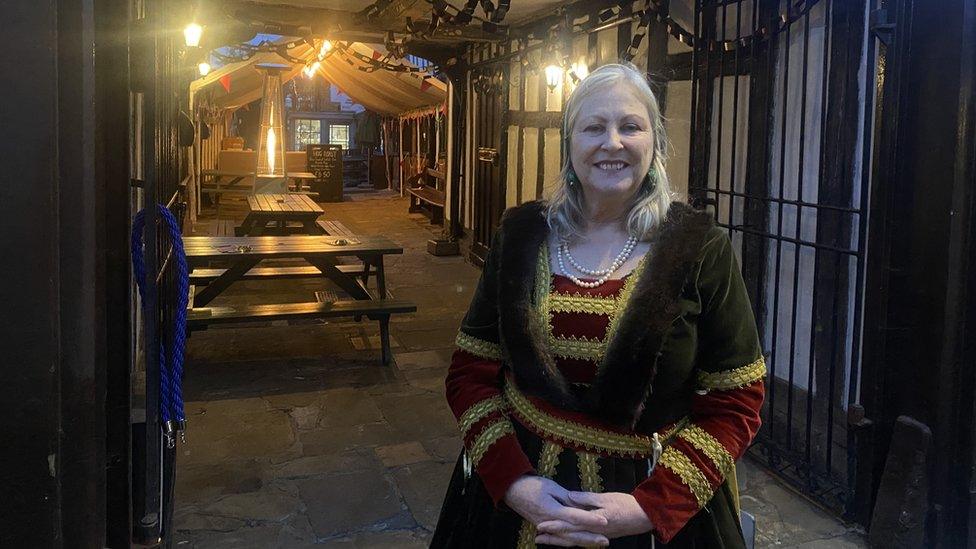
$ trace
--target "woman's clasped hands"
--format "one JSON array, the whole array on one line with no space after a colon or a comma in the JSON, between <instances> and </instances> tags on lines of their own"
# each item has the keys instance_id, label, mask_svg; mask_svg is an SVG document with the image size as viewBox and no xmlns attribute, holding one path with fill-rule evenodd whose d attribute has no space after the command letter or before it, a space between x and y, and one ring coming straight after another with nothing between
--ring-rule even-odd
<instances>
[{"instance_id":1,"label":"woman's clasped hands","mask_svg":"<svg viewBox=\"0 0 976 549\"><path fill-rule=\"evenodd\" d=\"M549 479L533 475L524 475L510 486L505 497L505 503L525 519L537 526L536 543L567 547L578 546L608 546L609 539L648 532L652 526L647 516L630 494L614 493L571 492Z\"/></svg>"}]
</instances>

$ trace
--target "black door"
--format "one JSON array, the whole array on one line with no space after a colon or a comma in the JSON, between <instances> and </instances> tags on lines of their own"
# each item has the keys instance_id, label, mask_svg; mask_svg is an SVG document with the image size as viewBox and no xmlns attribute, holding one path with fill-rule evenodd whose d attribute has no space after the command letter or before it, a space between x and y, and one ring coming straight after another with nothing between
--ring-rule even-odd
<instances>
[{"instance_id":1,"label":"black door","mask_svg":"<svg viewBox=\"0 0 976 549\"><path fill-rule=\"evenodd\" d=\"M471 260L480 265L484 262L495 230L505 209L505 181L503 176L505 167L506 134L503 116L507 108L507 95L508 69L500 67L492 71L478 74L474 78L473 94L475 114L474 129L476 150L473 187L473 240L471 248Z\"/></svg>"}]
</instances>

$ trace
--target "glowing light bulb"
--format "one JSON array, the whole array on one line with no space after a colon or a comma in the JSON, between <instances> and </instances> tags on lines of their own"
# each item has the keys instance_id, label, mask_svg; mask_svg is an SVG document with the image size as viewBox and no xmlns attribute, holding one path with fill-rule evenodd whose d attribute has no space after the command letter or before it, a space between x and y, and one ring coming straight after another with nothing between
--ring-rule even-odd
<instances>
[{"instance_id":1,"label":"glowing light bulb","mask_svg":"<svg viewBox=\"0 0 976 549\"><path fill-rule=\"evenodd\" d=\"M186 46L189 47L197 47L199 46L203 31L203 27L194 22L189 24L185 27L183 32Z\"/></svg>"},{"instance_id":2,"label":"glowing light bulb","mask_svg":"<svg viewBox=\"0 0 976 549\"><path fill-rule=\"evenodd\" d=\"M572 70L579 80L585 79L588 75L588 67L586 61L580 61L572 65Z\"/></svg>"},{"instance_id":3,"label":"glowing light bulb","mask_svg":"<svg viewBox=\"0 0 976 549\"><path fill-rule=\"evenodd\" d=\"M563 68L553 64L547 66L545 69L546 81L548 88L552 91L562 83L563 77Z\"/></svg>"},{"instance_id":4,"label":"glowing light bulb","mask_svg":"<svg viewBox=\"0 0 976 549\"><path fill-rule=\"evenodd\" d=\"M202 62L198 64L199 75L206 76L211 70L211 65L206 62Z\"/></svg>"},{"instance_id":5,"label":"glowing light bulb","mask_svg":"<svg viewBox=\"0 0 976 549\"><path fill-rule=\"evenodd\" d=\"M324 58L327 53L333 48L333 44L328 40L324 40L322 44L318 55L319 59Z\"/></svg>"},{"instance_id":6,"label":"glowing light bulb","mask_svg":"<svg viewBox=\"0 0 976 549\"><path fill-rule=\"evenodd\" d=\"M303 72L306 78L310 78L314 77L321 64L318 60L313 63L309 64L304 67Z\"/></svg>"}]
</instances>

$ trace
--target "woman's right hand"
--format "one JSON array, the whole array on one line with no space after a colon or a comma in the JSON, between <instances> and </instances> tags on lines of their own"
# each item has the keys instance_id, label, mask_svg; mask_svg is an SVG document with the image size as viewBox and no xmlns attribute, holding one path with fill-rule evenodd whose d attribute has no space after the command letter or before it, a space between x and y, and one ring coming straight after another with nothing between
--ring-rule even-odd
<instances>
[{"instance_id":1,"label":"woman's right hand","mask_svg":"<svg viewBox=\"0 0 976 549\"><path fill-rule=\"evenodd\" d=\"M606 526L608 520L601 515L572 506L568 491L552 480L534 475L524 475L511 484L506 493L504 500L507 505L525 519L535 525L548 521L559 520L575 525L579 531L564 535L562 540L569 546L606 546L610 542L605 536L588 531Z\"/></svg>"}]
</instances>

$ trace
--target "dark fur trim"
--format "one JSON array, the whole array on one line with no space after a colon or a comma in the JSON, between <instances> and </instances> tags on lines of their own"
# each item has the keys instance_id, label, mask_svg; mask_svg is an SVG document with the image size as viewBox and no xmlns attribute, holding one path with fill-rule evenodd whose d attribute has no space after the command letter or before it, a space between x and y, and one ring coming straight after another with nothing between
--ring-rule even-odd
<instances>
[{"instance_id":1,"label":"dark fur trim","mask_svg":"<svg viewBox=\"0 0 976 549\"><path fill-rule=\"evenodd\" d=\"M534 310L533 295L536 270L540 249L549 233L544 214L544 202L533 201L508 210L502 218L502 246L498 272L498 296L501 343L520 389L527 394L540 397L560 407L576 410L581 406L571 394L567 382L546 350L546 328Z\"/></svg>"},{"instance_id":2,"label":"dark fur trim","mask_svg":"<svg viewBox=\"0 0 976 549\"><path fill-rule=\"evenodd\" d=\"M644 404L650 392L662 346L673 323L680 313L677 301L699 254L706 233L712 225L712 217L683 203L674 203L668 212L667 218L657 231L651 241L650 255L605 355L603 364L587 396L587 409L597 417L612 424L632 428L642 413Z\"/></svg>"},{"instance_id":3,"label":"dark fur trim","mask_svg":"<svg viewBox=\"0 0 976 549\"><path fill-rule=\"evenodd\" d=\"M650 393L661 349L673 322L680 313L677 301L700 251L705 235L712 224L712 217L683 203L673 203L664 222L652 237L650 255L608 349L597 377L582 402L571 393L568 384L547 351L546 330L534 308L533 297L537 263L541 247L549 234L544 215L545 203L533 201L507 211L502 221L501 256L498 267L499 316L501 343L520 390L568 410L585 410L602 420L615 425L632 428L642 413L645 400Z\"/></svg>"}]
</instances>

